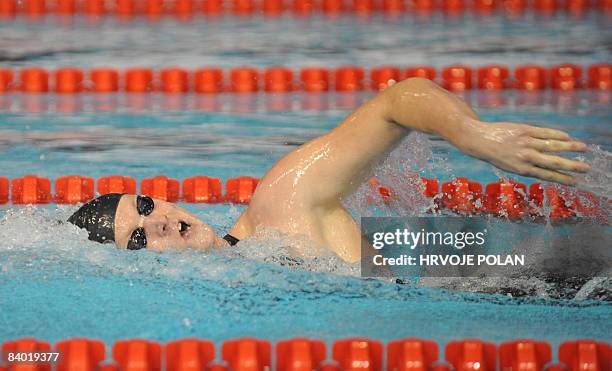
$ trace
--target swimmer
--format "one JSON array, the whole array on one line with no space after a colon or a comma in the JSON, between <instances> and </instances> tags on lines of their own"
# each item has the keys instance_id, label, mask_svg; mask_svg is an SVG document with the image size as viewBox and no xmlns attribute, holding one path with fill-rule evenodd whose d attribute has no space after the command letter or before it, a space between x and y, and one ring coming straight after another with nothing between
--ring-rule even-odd
<instances>
[{"instance_id":1,"label":"swimmer","mask_svg":"<svg viewBox=\"0 0 612 371\"><path fill-rule=\"evenodd\" d=\"M500 122L483 122L471 108L459 98L426 79L412 78L392 85L361 106L330 132L313 139L284 156L270 168L261 180L252 197L250 204L223 238L217 236L211 227L177 205L145 196L113 194L101 196L84 205L70 217L69 221L88 231L90 240L101 242L113 242L120 248L162 250L170 247L179 248L207 249L232 245L254 233L258 227L269 227L290 235L304 235L318 245L326 246L348 263L360 260L361 235L359 226L341 203L341 199L354 191L372 176L373 167L386 157L411 130L437 134L466 154L489 163L505 171L573 186L575 179L569 172L587 172L590 166L583 162L568 159L552 154L558 152L583 152L588 147L562 131L516 123Z\"/></svg>"}]
</instances>

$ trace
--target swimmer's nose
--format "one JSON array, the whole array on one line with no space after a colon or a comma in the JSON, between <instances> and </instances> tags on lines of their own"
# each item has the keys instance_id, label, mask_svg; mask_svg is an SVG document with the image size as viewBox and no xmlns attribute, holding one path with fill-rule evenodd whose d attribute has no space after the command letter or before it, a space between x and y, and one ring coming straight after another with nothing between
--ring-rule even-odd
<instances>
[{"instance_id":1,"label":"swimmer's nose","mask_svg":"<svg viewBox=\"0 0 612 371\"><path fill-rule=\"evenodd\" d=\"M159 236L166 236L172 234L172 228L167 216L160 216L162 217L152 218L148 217L145 223L148 229L155 231Z\"/></svg>"}]
</instances>

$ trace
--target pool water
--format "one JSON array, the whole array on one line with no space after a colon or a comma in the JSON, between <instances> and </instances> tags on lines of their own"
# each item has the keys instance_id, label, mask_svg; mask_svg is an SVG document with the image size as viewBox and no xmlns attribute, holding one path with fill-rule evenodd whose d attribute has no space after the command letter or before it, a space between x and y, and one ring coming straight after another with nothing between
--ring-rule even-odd
<instances>
[{"instance_id":1,"label":"pool water","mask_svg":"<svg viewBox=\"0 0 612 371\"><path fill-rule=\"evenodd\" d=\"M531 295L517 297L514 283L495 280L472 281L466 292L360 278L358 268L330 257L311 260L297 267L287 263L283 236L270 235L268 240L246 239L234 250L221 253L125 251L87 241L85 232L63 222L77 206L0 207L0 340L31 336L51 341L80 335L109 342L135 336L161 341L190 336L219 340L248 335L273 340L303 335L328 341L349 336L366 336L384 341L408 336L423 337L442 342L469 336L494 341L522 338L543 338L555 346L565 339L586 338L612 341L609 325L612 312L610 279L602 278L570 289L569 297L546 282L521 282L534 289ZM93 25L79 19L69 24L56 24L53 19L33 24L20 20L0 23L0 58L10 67L29 65L90 67L103 64L164 66L177 63L189 68L209 64L263 66L280 63L292 66L389 63L474 64L501 62L512 65L528 61L549 64L565 61L588 64L611 58L605 39L610 39L609 17L590 13L579 19L563 16L541 19L530 16L513 20L502 17L447 19L436 14L427 21L407 16L390 23L377 17L365 20L316 18L309 20L281 19L269 22L224 18L213 23L138 22L125 24L108 21ZM31 173L52 178L69 174L93 176L119 174L142 178L161 174L180 179L199 174L225 179L245 175L260 177L280 156L333 127L370 94L329 94L314 97L307 94L202 97L198 96L128 95L62 97L56 96L0 95L0 175L13 178ZM584 91L562 94L547 92L533 95L515 92L465 94L485 120L526 122L565 130L592 146L587 157L595 162L594 175L581 179L580 187L610 198L612 115L609 92ZM504 174L463 155L434 136L411 135L376 172L390 178L408 171L445 180L463 175L483 183L494 181ZM228 230L244 207L233 205L181 204L223 233ZM374 212L359 201L360 193L346 202L357 215ZM402 209L383 210L389 215L401 213Z\"/></svg>"}]
</instances>

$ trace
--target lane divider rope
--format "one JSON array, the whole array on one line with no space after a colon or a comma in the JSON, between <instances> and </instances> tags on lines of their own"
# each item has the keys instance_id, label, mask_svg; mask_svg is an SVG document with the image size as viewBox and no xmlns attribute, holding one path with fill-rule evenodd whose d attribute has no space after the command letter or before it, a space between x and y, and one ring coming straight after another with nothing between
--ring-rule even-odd
<instances>
[{"instance_id":1,"label":"lane divider rope","mask_svg":"<svg viewBox=\"0 0 612 371\"><path fill-rule=\"evenodd\" d=\"M571 371L594 370L609 371L612 349L609 343L585 339L563 341L558 348L556 363L552 363L552 347L548 342L539 340L515 340L503 342L499 345L477 339L451 340L444 346L444 359L440 359L440 348L436 342L427 339L407 338L389 341L385 346L381 341L365 338L350 338L333 341L329 359L326 343L320 340L304 338L293 338L279 341L275 345L275 371L319 370L324 371L357 370L366 371L382 371L386 362L386 370L441 371L459 370L468 371L520 370L525 369L536 371ZM261 371L272 370L272 343L266 340L254 338L240 338L223 341L218 356L213 341L194 338L174 340L164 344L144 339L117 340L112 344L111 361L107 361L105 344L99 340L84 338L75 338L57 341L53 348L49 342L28 338L3 342L4 358L13 357L2 370L20 370L21 361L15 361L15 355L33 353L58 352L57 371L75 370L84 371L102 370L107 371L131 370L154 371L202 370L213 371ZM30 371L50 371L51 362L39 362L27 365Z\"/></svg>"},{"instance_id":2,"label":"lane divider rope","mask_svg":"<svg viewBox=\"0 0 612 371\"><path fill-rule=\"evenodd\" d=\"M0 67L0 94L13 92L73 94L84 92L109 93L117 92L140 93L152 92L213 94L226 92L237 93L252 93L261 91L273 93L302 91L307 92L325 92L333 90L338 92L379 91L387 87L391 81L397 82L410 77L427 78L452 91L517 89L527 91L539 91L545 89L552 89L560 91L572 91L578 89L612 90L612 63L600 63L587 66L585 77L581 65L566 63L548 67L537 65L518 65L511 74L511 70L507 65L493 64L473 68L465 65L453 65L444 67L439 71L431 66L413 66L402 68L398 66L381 66L368 69L356 66L345 66L334 68L307 67L297 70L282 66L259 69L252 67L241 67L224 70L220 68L200 68L193 71L177 67L163 68L157 71L150 68L130 68L123 71L111 68L96 68L89 70L67 67L51 71L38 67L25 68L18 71Z\"/></svg>"},{"instance_id":3,"label":"lane divider rope","mask_svg":"<svg viewBox=\"0 0 612 371\"><path fill-rule=\"evenodd\" d=\"M579 190L571 191L567 188L533 183L529 185L509 179L483 185L464 177L440 183L437 179L420 177L421 183L413 185L422 189L422 194L433 201L428 211L437 212L444 210L464 215L489 214L515 219L526 217L535 217L548 216L552 218L583 217L592 217L604 220L607 216L610 200L599 198L591 193ZM87 202L97 195L112 193L137 194L136 181L133 177L117 175L99 177L96 182L92 177L76 175L62 176L55 179L53 195L51 191L51 179L34 175L27 175L19 178L0 177L0 204L12 203L16 205L25 204L75 204ZM248 204L259 182L258 178L247 176L227 179L224 194L221 180L213 177L197 176L187 178L182 181L164 176L151 177L140 180L140 194L171 202ZM397 192L374 178L368 182L371 191L367 196L367 202L372 205L390 205L399 199Z\"/></svg>"},{"instance_id":4,"label":"lane divider rope","mask_svg":"<svg viewBox=\"0 0 612 371\"><path fill-rule=\"evenodd\" d=\"M471 11L478 15L488 15L503 11L513 15L531 11L546 15L563 11L572 14L579 14L592 9L608 12L612 10L612 0L436 0L228 0L111 0L0 0L0 19L9 19L22 14L31 19L36 19L48 14L67 16L82 14L95 17L111 15L130 20L133 16L144 16L154 21L166 15L170 15L185 19L191 18L197 14L215 16L228 13L243 16L261 13L267 16L277 16L287 12L303 17L319 13L330 15L350 14L365 15L377 12L400 14L408 12L420 14L438 11L453 15Z\"/></svg>"}]
</instances>

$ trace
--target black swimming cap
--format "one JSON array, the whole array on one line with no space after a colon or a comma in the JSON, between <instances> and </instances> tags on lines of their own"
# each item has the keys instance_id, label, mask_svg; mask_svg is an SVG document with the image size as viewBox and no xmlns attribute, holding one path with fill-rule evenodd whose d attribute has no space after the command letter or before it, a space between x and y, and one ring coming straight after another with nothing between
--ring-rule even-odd
<instances>
[{"instance_id":1,"label":"black swimming cap","mask_svg":"<svg viewBox=\"0 0 612 371\"><path fill-rule=\"evenodd\" d=\"M89 240L96 241L102 243L115 241L114 226L115 216L118 204L123 194L115 193L110 193L101 196L85 204L74 213L67 221L81 228L86 229L89 233Z\"/></svg>"}]
</instances>

